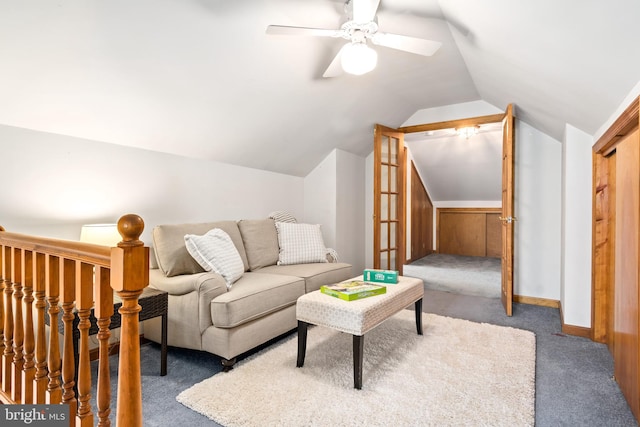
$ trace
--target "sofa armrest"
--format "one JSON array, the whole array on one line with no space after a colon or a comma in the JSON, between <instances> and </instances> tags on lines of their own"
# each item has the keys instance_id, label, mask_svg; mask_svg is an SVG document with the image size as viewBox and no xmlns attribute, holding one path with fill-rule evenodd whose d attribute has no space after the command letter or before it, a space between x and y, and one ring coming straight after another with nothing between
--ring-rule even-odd
<instances>
[{"instance_id":1,"label":"sofa armrest","mask_svg":"<svg viewBox=\"0 0 640 427\"><path fill-rule=\"evenodd\" d=\"M211 301L218 296L227 292L226 282L220 274L208 272L167 277L158 269L150 269L149 274L149 286L169 293L169 322L176 333L180 330L180 334L170 334L179 339L176 335L189 336L191 331L195 331L194 325L198 325L197 334L193 336L199 338L205 329L212 325L210 310ZM172 343L170 338L170 345L192 348L195 347Z\"/></svg>"}]
</instances>

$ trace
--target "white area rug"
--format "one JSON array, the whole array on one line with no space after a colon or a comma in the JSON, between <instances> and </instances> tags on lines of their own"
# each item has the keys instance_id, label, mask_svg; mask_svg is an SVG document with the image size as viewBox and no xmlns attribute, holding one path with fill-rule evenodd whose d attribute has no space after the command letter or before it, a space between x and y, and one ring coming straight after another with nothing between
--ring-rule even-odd
<instances>
[{"instance_id":1,"label":"white area rug","mask_svg":"<svg viewBox=\"0 0 640 427\"><path fill-rule=\"evenodd\" d=\"M352 336L322 327L311 327L308 332L307 352L304 366L296 369L297 339L294 335L275 347L271 347L238 363L232 371L218 374L180 393L176 399L186 406L225 426L534 426L535 390L535 335L528 331L450 318L423 313L423 337L416 334L414 311L404 310L365 335L363 386L361 391L353 388Z\"/></svg>"}]
</instances>

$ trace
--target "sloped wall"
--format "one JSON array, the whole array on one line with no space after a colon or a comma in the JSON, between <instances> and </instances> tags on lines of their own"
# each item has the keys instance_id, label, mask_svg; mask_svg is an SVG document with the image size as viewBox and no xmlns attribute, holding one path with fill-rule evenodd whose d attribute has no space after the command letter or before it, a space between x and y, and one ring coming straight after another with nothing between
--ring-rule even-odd
<instances>
[{"instance_id":1,"label":"sloped wall","mask_svg":"<svg viewBox=\"0 0 640 427\"><path fill-rule=\"evenodd\" d=\"M0 222L7 230L75 240L79 238L81 225L87 223L114 222L123 214L136 213L142 216L146 224L143 240L149 245L152 226L164 223L201 222L226 219L265 218L272 210L286 210L301 218L303 217L303 178L215 162L194 159L139 149L0 125L4 184L0 188Z\"/></svg>"}]
</instances>

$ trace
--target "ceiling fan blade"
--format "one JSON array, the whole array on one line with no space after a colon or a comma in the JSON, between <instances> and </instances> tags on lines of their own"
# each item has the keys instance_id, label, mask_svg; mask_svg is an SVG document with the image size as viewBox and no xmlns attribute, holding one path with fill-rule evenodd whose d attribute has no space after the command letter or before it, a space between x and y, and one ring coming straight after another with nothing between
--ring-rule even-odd
<instances>
[{"instance_id":1,"label":"ceiling fan blade","mask_svg":"<svg viewBox=\"0 0 640 427\"><path fill-rule=\"evenodd\" d=\"M374 44L391 48L401 50L420 55L427 56L431 56L441 47L442 43L434 41L407 36L378 32L371 37L371 40Z\"/></svg>"},{"instance_id":2,"label":"ceiling fan blade","mask_svg":"<svg viewBox=\"0 0 640 427\"><path fill-rule=\"evenodd\" d=\"M328 78L332 77L336 77L343 74L343 69L341 63L341 56L344 50L347 45L344 45L336 55L326 70L323 74L323 77Z\"/></svg>"},{"instance_id":3,"label":"ceiling fan blade","mask_svg":"<svg viewBox=\"0 0 640 427\"><path fill-rule=\"evenodd\" d=\"M315 28L297 27L289 26L273 25L269 25L266 30L266 34L279 35L295 35L310 36L333 37L342 37L342 30L322 29Z\"/></svg>"},{"instance_id":4,"label":"ceiling fan blade","mask_svg":"<svg viewBox=\"0 0 640 427\"><path fill-rule=\"evenodd\" d=\"M377 10L379 6L380 0L352 0L353 4L353 19L356 23L360 24L364 24L372 21L375 17Z\"/></svg>"}]
</instances>

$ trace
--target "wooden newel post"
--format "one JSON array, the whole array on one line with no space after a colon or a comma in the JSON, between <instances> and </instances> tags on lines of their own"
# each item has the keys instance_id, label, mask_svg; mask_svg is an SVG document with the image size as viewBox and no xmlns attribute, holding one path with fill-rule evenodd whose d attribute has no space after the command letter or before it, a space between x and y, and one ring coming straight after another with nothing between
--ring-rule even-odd
<instances>
[{"instance_id":1,"label":"wooden newel post","mask_svg":"<svg viewBox=\"0 0 640 427\"><path fill-rule=\"evenodd\" d=\"M122 300L122 305L119 311L121 318L121 332L118 381L118 392L116 422L118 426L129 426L133 427L142 426L142 402L139 335L139 313L141 309L138 303L138 299L144 288L148 285L149 263L149 250L139 238L144 229L144 221L137 215L129 214L120 218L118 222L118 230L123 239L116 247L111 249L111 286L118 294Z\"/></svg>"}]
</instances>

